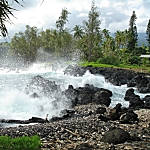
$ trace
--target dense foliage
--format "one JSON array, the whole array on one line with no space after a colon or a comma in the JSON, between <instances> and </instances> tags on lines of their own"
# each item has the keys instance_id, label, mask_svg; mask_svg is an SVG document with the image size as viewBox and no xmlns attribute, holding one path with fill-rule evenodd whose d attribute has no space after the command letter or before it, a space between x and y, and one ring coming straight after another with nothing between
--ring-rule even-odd
<instances>
[{"instance_id":1,"label":"dense foliage","mask_svg":"<svg viewBox=\"0 0 150 150\"><path fill-rule=\"evenodd\" d=\"M7 136L0 136L0 150L40 150L41 142L40 143L40 138L37 136L28 137L26 136L16 138L12 138Z\"/></svg>"},{"instance_id":2,"label":"dense foliage","mask_svg":"<svg viewBox=\"0 0 150 150\"><path fill-rule=\"evenodd\" d=\"M13 16L13 12L11 11L15 10L15 9L11 7L9 3L11 1L5 0L0 0L0 29L1 35L5 37L8 33L5 23L10 21L10 15ZM20 4L18 0L11 0L17 3L18 4Z\"/></svg>"},{"instance_id":3,"label":"dense foliage","mask_svg":"<svg viewBox=\"0 0 150 150\"><path fill-rule=\"evenodd\" d=\"M16 33L14 37L12 38L11 43L11 49L13 53L19 57L23 57L25 60L26 61L31 61L31 62L35 61L36 56L38 48L40 48L39 38L38 33L38 29L35 27L31 27L27 25L26 28L25 32L24 33L22 32Z\"/></svg>"},{"instance_id":4,"label":"dense foliage","mask_svg":"<svg viewBox=\"0 0 150 150\"><path fill-rule=\"evenodd\" d=\"M36 60L37 50L41 49L56 57L61 56L61 57L70 58L74 53L78 53L83 61L95 62L100 63L115 65L123 64L134 65L134 64L139 65L146 63L140 57L141 54L150 54L150 20L147 26L147 31L146 29L147 36L148 46L142 45L144 46L138 46L138 36L136 24L137 16L134 10L129 21L129 27L123 31L116 31L113 37L109 31L110 30L104 29L102 31L101 26L100 14L99 11L95 5L94 1L93 1L88 15L88 19L83 21L83 25L76 25L71 29L66 28L68 21L68 17L70 13L66 8L62 9L61 15L56 22L56 28L52 29L40 30L35 27L31 27L27 25L25 32L20 32L15 34L10 43L12 53L17 56L21 57L26 61L32 62Z\"/></svg>"}]
</instances>

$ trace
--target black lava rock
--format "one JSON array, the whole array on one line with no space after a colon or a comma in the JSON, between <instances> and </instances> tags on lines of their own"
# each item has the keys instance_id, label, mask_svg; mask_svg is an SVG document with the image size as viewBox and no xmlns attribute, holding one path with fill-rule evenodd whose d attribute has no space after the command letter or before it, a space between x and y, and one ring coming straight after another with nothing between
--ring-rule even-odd
<instances>
[{"instance_id":1,"label":"black lava rock","mask_svg":"<svg viewBox=\"0 0 150 150\"><path fill-rule=\"evenodd\" d=\"M123 123L127 124L130 123L136 123L134 122L139 121L138 116L137 114L132 111L134 110L129 110L128 112L123 114L120 118L120 122Z\"/></svg>"},{"instance_id":2,"label":"black lava rock","mask_svg":"<svg viewBox=\"0 0 150 150\"><path fill-rule=\"evenodd\" d=\"M115 129L111 129L105 133L101 140L103 142L108 143L112 144L110 143L115 144L120 144L125 142L130 139L130 134L126 131L122 130L124 129L118 128L113 128Z\"/></svg>"}]
</instances>

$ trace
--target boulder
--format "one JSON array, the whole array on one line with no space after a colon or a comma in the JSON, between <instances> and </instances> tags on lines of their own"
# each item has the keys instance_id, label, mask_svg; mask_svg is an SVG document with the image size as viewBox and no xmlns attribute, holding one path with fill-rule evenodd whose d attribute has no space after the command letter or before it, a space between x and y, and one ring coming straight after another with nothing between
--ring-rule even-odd
<instances>
[{"instance_id":1,"label":"boulder","mask_svg":"<svg viewBox=\"0 0 150 150\"><path fill-rule=\"evenodd\" d=\"M139 92L142 93L146 93L150 92L150 82L149 78L148 78L144 76L142 76L141 79L136 82L138 84L136 85Z\"/></svg>"},{"instance_id":2,"label":"boulder","mask_svg":"<svg viewBox=\"0 0 150 150\"><path fill-rule=\"evenodd\" d=\"M49 96L53 93L56 92L61 91L60 88L60 86L56 85L55 81L49 81L49 80L42 77L42 76L36 75L38 76L33 77L30 83L26 86L25 90L27 91L25 92L33 96L35 95L34 93L36 93L36 95L40 96Z\"/></svg>"},{"instance_id":3,"label":"boulder","mask_svg":"<svg viewBox=\"0 0 150 150\"><path fill-rule=\"evenodd\" d=\"M119 120L120 116L120 113L117 112L116 109L111 109L109 112L109 114L107 116L110 120L115 121L115 120Z\"/></svg>"},{"instance_id":4,"label":"boulder","mask_svg":"<svg viewBox=\"0 0 150 150\"><path fill-rule=\"evenodd\" d=\"M112 96L112 92L106 89L94 87L95 86L87 84L83 87L75 88L75 89L70 85L67 90L66 90L62 93L65 94L66 97L71 100L72 104L73 107L77 105L83 105L91 103L100 104L108 106L110 105L111 101L110 97Z\"/></svg>"},{"instance_id":5,"label":"boulder","mask_svg":"<svg viewBox=\"0 0 150 150\"><path fill-rule=\"evenodd\" d=\"M71 105L73 105L70 107L73 107L77 105L78 100L77 95L78 97L78 93L76 89L73 89L75 88L71 85L69 85L67 90L63 91L62 93L71 101Z\"/></svg>"},{"instance_id":6,"label":"boulder","mask_svg":"<svg viewBox=\"0 0 150 150\"><path fill-rule=\"evenodd\" d=\"M132 88L127 90L124 98L126 101L130 101L130 99L131 99L135 96L134 91L134 89Z\"/></svg>"},{"instance_id":7,"label":"boulder","mask_svg":"<svg viewBox=\"0 0 150 150\"><path fill-rule=\"evenodd\" d=\"M135 109L144 108L144 103L138 96L136 97L135 97L129 101L129 108Z\"/></svg>"},{"instance_id":8,"label":"boulder","mask_svg":"<svg viewBox=\"0 0 150 150\"><path fill-rule=\"evenodd\" d=\"M130 87L136 87L137 86L137 82L138 83L142 80L142 76L143 75L139 74L135 76L129 81L128 80L127 86Z\"/></svg>"},{"instance_id":9,"label":"boulder","mask_svg":"<svg viewBox=\"0 0 150 150\"><path fill-rule=\"evenodd\" d=\"M128 110L126 113L122 114L120 118L120 122L126 124L134 123L139 121L138 116L137 114L132 111L134 110Z\"/></svg>"},{"instance_id":10,"label":"boulder","mask_svg":"<svg viewBox=\"0 0 150 150\"><path fill-rule=\"evenodd\" d=\"M78 97L77 95L78 100L78 104L86 104L90 103L101 104L108 106L110 105L111 101L110 97L112 96L112 92L106 89L94 87L93 85L87 85L89 84L85 85L85 87L80 87L76 89L78 93Z\"/></svg>"},{"instance_id":11,"label":"boulder","mask_svg":"<svg viewBox=\"0 0 150 150\"><path fill-rule=\"evenodd\" d=\"M146 95L142 100L144 101L144 108L150 109L150 95Z\"/></svg>"},{"instance_id":12,"label":"boulder","mask_svg":"<svg viewBox=\"0 0 150 150\"><path fill-rule=\"evenodd\" d=\"M132 80L127 83L127 86L130 87L137 87L137 88L140 93L146 93L150 92L150 78L145 75L147 74L142 74L142 73L137 75L133 78L132 79Z\"/></svg>"},{"instance_id":13,"label":"boulder","mask_svg":"<svg viewBox=\"0 0 150 150\"><path fill-rule=\"evenodd\" d=\"M115 128L111 129L105 133L101 140L103 142L111 144L120 144L125 142L130 139L130 134L126 131L120 128Z\"/></svg>"},{"instance_id":14,"label":"boulder","mask_svg":"<svg viewBox=\"0 0 150 150\"><path fill-rule=\"evenodd\" d=\"M107 106L108 107L110 105L111 101L110 96L111 98L112 94L110 91L103 89L100 90L95 93L93 99L92 97L93 100L92 101L97 104L103 104Z\"/></svg>"},{"instance_id":15,"label":"boulder","mask_svg":"<svg viewBox=\"0 0 150 150\"><path fill-rule=\"evenodd\" d=\"M122 107L121 103L119 103L112 109L115 109L117 113L122 112L122 108L120 107Z\"/></svg>"},{"instance_id":16,"label":"boulder","mask_svg":"<svg viewBox=\"0 0 150 150\"><path fill-rule=\"evenodd\" d=\"M143 108L144 106L144 102L141 100L139 95L134 94L134 89L130 88L132 89L128 89L126 92L124 99L127 101L129 101L129 108L133 108L134 109L139 108Z\"/></svg>"}]
</instances>

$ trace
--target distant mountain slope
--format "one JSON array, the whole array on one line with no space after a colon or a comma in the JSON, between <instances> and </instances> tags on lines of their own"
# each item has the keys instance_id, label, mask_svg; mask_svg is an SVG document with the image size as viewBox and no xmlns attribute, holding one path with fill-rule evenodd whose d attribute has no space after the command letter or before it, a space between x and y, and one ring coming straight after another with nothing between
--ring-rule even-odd
<instances>
[{"instance_id":1,"label":"distant mountain slope","mask_svg":"<svg viewBox=\"0 0 150 150\"><path fill-rule=\"evenodd\" d=\"M138 33L138 45L141 46L144 44L145 45L147 45L147 39L146 41L147 36L146 38L146 33Z\"/></svg>"},{"instance_id":2,"label":"distant mountain slope","mask_svg":"<svg viewBox=\"0 0 150 150\"><path fill-rule=\"evenodd\" d=\"M147 39L146 41L147 36L146 38L146 33L138 33L138 45L141 46L144 44L145 45L147 45ZM115 37L115 33L111 33L110 35L114 37Z\"/></svg>"}]
</instances>

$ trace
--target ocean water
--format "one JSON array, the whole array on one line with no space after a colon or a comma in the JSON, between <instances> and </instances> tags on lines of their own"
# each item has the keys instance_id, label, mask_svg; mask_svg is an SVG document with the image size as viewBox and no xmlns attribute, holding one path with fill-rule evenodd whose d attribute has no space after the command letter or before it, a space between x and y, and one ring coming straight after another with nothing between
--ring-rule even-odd
<instances>
[{"instance_id":1,"label":"ocean water","mask_svg":"<svg viewBox=\"0 0 150 150\"><path fill-rule=\"evenodd\" d=\"M25 88L29 82L30 83L33 77L37 75L40 75L45 78L51 81L55 81L57 83L56 84L60 85L61 89L64 90L68 88L68 85L73 85L75 89L77 87L82 87L86 84L92 84L97 87L101 88L105 88L111 90L113 93L111 106L113 107L114 106L118 103L120 103L124 106L128 106L128 102L124 101L124 96L127 89L128 89L126 85L119 86L115 86L110 83L106 82L103 76L99 75L95 75L91 74L88 70L83 76L78 76L76 77L68 75L64 75L63 71L64 71L65 67L60 65L54 68L52 65L48 64L41 63L37 63L35 64L34 64L28 68L24 69L18 69L12 70L8 68L0 68L0 119L19 119L23 120L28 119L32 117L38 117L45 118L48 113L50 118L53 116L59 116L59 114L61 110L69 108L70 104L66 99L66 97L62 96L58 102L57 107L53 103L56 99L56 93L50 98L46 97L36 98L32 98L28 95L26 94L25 89ZM142 97L146 96L144 94L140 94L136 92L138 94Z\"/></svg>"}]
</instances>

